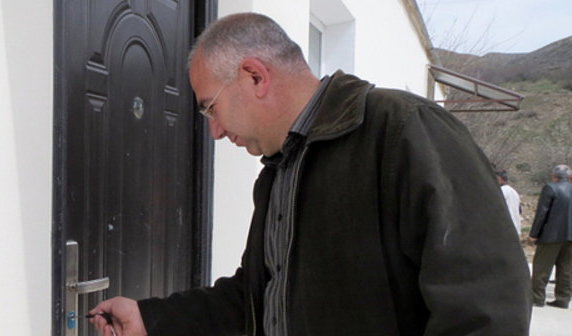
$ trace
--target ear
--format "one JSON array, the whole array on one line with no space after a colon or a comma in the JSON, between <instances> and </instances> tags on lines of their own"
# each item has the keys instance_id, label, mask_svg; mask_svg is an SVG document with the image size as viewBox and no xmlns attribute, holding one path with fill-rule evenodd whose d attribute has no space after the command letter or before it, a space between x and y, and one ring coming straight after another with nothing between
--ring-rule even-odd
<instances>
[{"instance_id":1,"label":"ear","mask_svg":"<svg viewBox=\"0 0 572 336\"><path fill-rule=\"evenodd\" d=\"M246 84L252 88L256 97L261 98L267 95L271 81L270 72L269 68L262 62L256 58L245 58L240 65L240 73L243 80L245 80Z\"/></svg>"}]
</instances>

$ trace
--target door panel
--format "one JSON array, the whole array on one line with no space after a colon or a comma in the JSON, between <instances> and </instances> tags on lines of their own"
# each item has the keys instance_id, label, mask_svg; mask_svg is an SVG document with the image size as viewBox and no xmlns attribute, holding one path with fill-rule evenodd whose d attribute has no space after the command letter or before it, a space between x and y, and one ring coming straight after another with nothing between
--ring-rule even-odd
<instances>
[{"instance_id":1,"label":"door panel","mask_svg":"<svg viewBox=\"0 0 572 336\"><path fill-rule=\"evenodd\" d=\"M56 77L56 121L54 227L54 336L67 325L64 320L63 295L64 243L70 240L78 241L79 251L79 282L109 276L111 285L105 292L79 296L79 315L83 314L102 299L119 295L136 299L164 295L209 282L212 170L212 141L207 139L206 123L193 112L193 99L186 75L186 55L197 30L215 14L209 1L139 0L67 0L56 4ZM94 333L84 320L77 323L80 336Z\"/></svg>"}]
</instances>

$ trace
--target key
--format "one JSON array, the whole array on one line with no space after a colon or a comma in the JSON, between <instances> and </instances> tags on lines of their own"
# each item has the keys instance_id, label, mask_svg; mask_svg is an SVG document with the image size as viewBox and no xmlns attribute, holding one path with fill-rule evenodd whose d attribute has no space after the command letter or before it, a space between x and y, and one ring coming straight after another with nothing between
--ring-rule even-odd
<instances>
[{"instance_id":1,"label":"key","mask_svg":"<svg viewBox=\"0 0 572 336\"><path fill-rule=\"evenodd\" d=\"M93 314L89 314L85 315L85 318L93 318L98 315L102 316L105 320L106 320L107 324L111 326L111 331L113 336L117 336L113 326L112 318L111 314L110 314L106 312L100 312Z\"/></svg>"}]
</instances>

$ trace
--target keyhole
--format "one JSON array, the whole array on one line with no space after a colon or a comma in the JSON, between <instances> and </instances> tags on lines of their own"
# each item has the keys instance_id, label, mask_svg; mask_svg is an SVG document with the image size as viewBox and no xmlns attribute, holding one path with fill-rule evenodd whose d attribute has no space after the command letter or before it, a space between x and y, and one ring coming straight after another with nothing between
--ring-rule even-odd
<instances>
[{"instance_id":1,"label":"keyhole","mask_svg":"<svg viewBox=\"0 0 572 336\"><path fill-rule=\"evenodd\" d=\"M141 119L144 113L144 103L143 99L139 97L135 97L133 101L133 110L132 108L133 113L137 119Z\"/></svg>"}]
</instances>

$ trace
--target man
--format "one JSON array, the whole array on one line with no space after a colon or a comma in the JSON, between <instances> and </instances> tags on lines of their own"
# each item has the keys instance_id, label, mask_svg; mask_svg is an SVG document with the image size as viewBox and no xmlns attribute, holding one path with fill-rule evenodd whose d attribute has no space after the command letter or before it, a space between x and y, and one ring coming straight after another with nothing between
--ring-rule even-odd
<instances>
[{"instance_id":1,"label":"man","mask_svg":"<svg viewBox=\"0 0 572 336\"><path fill-rule=\"evenodd\" d=\"M505 170L501 170L496 172L498 182L501 187L502 192L513 223L519 236L520 236L521 232L521 218L520 197L517 191L508 184L508 174Z\"/></svg>"},{"instance_id":2,"label":"man","mask_svg":"<svg viewBox=\"0 0 572 336\"><path fill-rule=\"evenodd\" d=\"M542 190L538 202L535 218L529 235L536 244L536 249L533 261L533 273L532 278L533 302L535 306L541 307L545 305L545 290L554 265L556 266L555 300L546 303L551 306L562 308L568 308L572 293L572 184L568 181L571 173L569 166L559 165L552 170L552 182L545 185Z\"/></svg>"},{"instance_id":3,"label":"man","mask_svg":"<svg viewBox=\"0 0 572 336\"><path fill-rule=\"evenodd\" d=\"M198 288L163 299L153 298L136 302L126 298L115 298L98 304L91 313L107 312L113 315L115 328L125 335L253 335L282 336L335 335L527 335L530 313L528 268L486 159L471 139L465 128L444 109L419 97L401 91L376 89L372 84L341 72L320 80L313 76L299 48L273 20L259 14L236 14L215 22L200 37L190 56L190 80L202 113L209 119L211 135L216 139L227 138L253 155L263 155L264 166L254 188L255 208L242 264L233 277L218 279L212 288ZM111 327L98 315L92 321L109 336Z\"/></svg>"}]
</instances>

